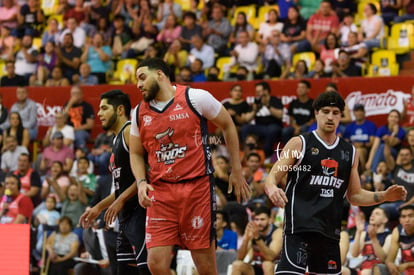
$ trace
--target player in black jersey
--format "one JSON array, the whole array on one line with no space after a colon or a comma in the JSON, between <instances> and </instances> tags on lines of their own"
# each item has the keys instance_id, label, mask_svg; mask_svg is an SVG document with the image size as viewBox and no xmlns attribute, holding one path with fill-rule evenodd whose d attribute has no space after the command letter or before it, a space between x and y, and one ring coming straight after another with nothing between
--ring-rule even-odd
<instances>
[{"instance_id":1,"label":"player in black jersey","mask_svg":"<svg viewBox=\"0 0 414 275\"><path fill-rule=\"evenodd\" d=\"M118 216L120 226L117 241L117 248L118 274L150 274L147 264L147 251L145 245L145 228L146 210L138 204L137 187L135 183L135 179L130 168L129 153L129 142L130 122L128 119L131 109L130 99L128 95L119 90L112 90L101 95L98 116L101 121L103 129L107 131L113 131L116 135L113 146L110 167L112 171L115 192L84 213L80 219L80 224L84 227L90 226L103 210L107 209L104 219L107 225L112 224Z\"/></svg>"},{"instance_id":2,"label":"player in black jersey","mask_svg":"<svg viewBox=\"0 0 414 275\"><path fill-rule=\"evenodd\" d=\"M285 208L284 246L282 250L281 260L274 274L304 274L307 268L310 274L340 274L341 269L339 242L344 199L345 195L351 204L364 206L377 204L386 201L404 200L406 196L406 191L404 187L395 185L382 192L369 192L361 188L358 170L358 156L354 147L336 135L336 130L339 124L345 103L339 94L335 92L326 92L319 95L313 105L318 128L313 132L294 137L290 140L279 154L279 159L274 165L266 180L265 190L270 199L276 206Z\"/></svg>"}]
</instances>

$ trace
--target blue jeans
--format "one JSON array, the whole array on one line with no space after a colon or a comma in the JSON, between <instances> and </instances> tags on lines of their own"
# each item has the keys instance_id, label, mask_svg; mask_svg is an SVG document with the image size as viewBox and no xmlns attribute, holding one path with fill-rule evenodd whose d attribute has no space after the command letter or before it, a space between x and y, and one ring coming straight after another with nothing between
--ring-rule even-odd
<instances>
[{"instance_id":1,"label":"blue jeans","mask_svg":"<svg viewBox=\"0 0 414 275\"><path fill-rule=\"evenodd\" d=\"M414 20L414 14L406 14L404 15L395 17L394 20L395 23L398 23L403 22L409 20Z\"/></svg>"},{"instance_id":2,"label":"blue jeans","mask_svg":"<svg viewBox=\"0 0 414 275\"><path fill-rule=\"evenodd\" d=\"M383 45L381 45L381 39L372 39L370 40L366 40L362 42L366 45L366 46L368 50L372 50L374 48L379 48L387 46L385 44L385 39L383 39Z\"/></svg>"},{"instance_id":3,"label":"blue jeans","mask_svg":"<svg viewBox=\"0 0 414 275\"><path fill-rule=\"evenodd\" d=\"M271 157L273 153L273 146L276 141L280 139L282 130L282 127L277 124L263 125L258 125L246 124L241 127L241 134L243 143L247 135L252 134L264 139L264 150L266 157Z\"/></svg>"},{"instance_id":4,"label":"blue jeans","mask_svg":"<svg viewBox=\"0 0 414 275\"><path fill-rule=\"evenodd\" d=\"M90 135L88 131L84 130L76 130L75 133L75 147L78 148L82 148L86 146L86 142Z\"/></svg>"},{"instance_id":5,"label":"blue jeans","mask_svg":"<svg viewBox=\"0 0 414 275\"><path fill-rule=\"evenodd\" d=\"M36 140L36 139L38 135L38 128L36 127L34 128L28 129L30 137L30 139L31 141Z\"/></svg>"},{"instance_id":6,"label":"blue jeans","mask_svg":"<svg viewBox=\"0 0 414 275\"><path fill-rule=\"evenodd\" d=\"M88 159L92 161L98 168L98 174L101 175L107 174L108 172L109 158L110 160L111 153L107 152L106 152L103 153L95 156L91 154L88 155Z\"/></svg>"}]
</instances>

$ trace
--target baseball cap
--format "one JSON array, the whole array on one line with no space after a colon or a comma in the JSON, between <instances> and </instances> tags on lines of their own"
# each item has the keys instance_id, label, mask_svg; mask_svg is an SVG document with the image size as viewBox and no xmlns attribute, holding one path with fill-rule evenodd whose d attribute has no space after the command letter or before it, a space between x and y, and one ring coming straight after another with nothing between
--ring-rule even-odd
<instances>
[{"instance_id":1,"label":"baseball cap","mask_svg":"<svg viewBox=\"0 0 414 275\"><path fill-rule=\"evenodd\" d=\"M53 139L58 138L56 139L63 138L64 137L62 133L63 132L57 131L53 133L52 138Z\"/></svg>"},{"instance_id":2,"label":"baseball cap","mask_svg":"<svg viewBox=\"0 0 414 275\"><path fill-rule=\"evenodd\" d=\"M355 104L353 108L353 111L357 111L360 110L361 111L365 111L364 105L362 104L358 104L360 103L356 104Z\"/></svg>"}]
</instances>

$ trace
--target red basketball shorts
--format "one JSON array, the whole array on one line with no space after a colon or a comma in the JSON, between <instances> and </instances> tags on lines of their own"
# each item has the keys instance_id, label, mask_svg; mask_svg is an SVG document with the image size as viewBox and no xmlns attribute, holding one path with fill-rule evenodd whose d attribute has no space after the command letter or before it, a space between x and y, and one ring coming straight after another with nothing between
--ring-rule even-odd
<instances>
[{"instance_id":1,"label":"red basketball shorts","mask_svg":"<svg viewBox=\"0 0 414 275\"><path fill-rule=\"evenodd\" d=\"M214 223L215 219L215 202L213 177L207 176L203 176L193 180L177 183L158 182L152 185L154 191L149 192L149 196L153 201L153 206L147 208L146 231L146 242L147 248L162 246L178 245L183 248L192 250L209 248L212 241L215 237Z\"/></svg>"}]
</instances>

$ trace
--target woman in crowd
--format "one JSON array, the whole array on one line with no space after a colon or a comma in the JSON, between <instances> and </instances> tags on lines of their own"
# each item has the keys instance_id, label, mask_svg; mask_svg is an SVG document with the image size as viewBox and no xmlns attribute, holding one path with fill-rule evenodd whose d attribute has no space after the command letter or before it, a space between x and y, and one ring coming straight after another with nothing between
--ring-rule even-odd
<instances>
[{"instance_id":1,"label":"woman in crowd","mask_svg":"<svg viewBox=\"0 0 414 275\"><path fill-rule=\"evenodd\" d=\"M16 136L18 144L18 145L23 146L29 149L30 137L28 129L24 128L22 123L20 114L17 112L11 112L9 116L9 121L10 127L5 130L3 134L3 140L4 140L9 136ZM3 144L3 151L6 149Z\"/></svg>"},{"instance_id":2,"label":"woman in crowd","mask_svg":"<svg viewBox=\"0 0 414 275\"><path fill-rule=\"evenodd\" d=\"M90 65L92 74L97 76L100 84L106 83L106 72L111 69L111 64L112 52L110 47L103 44L104 38L101 33L96 33L93 37L91 45L87 45L81 57L81 61L84 63L86 62Z\"/></svg>"},{"instance_id":3,"label":"woman in crowd","mask_svg":"<svg viewBox=\"0 0 414 275\"><path fill-rule=\"evenodd\" d=\"M271 35L273 30L277 30L281 32L283 28L283 23L279 22L278 21L278 14L277 10L273 9L270 9L268 13L268 20L265 22L261 23L258 32L256 36L256 40L258 44L268 44L268 41Z\"/></svg>"},{"instance_id":4,"label":"woman in crowd","mask_svg":"<svg viewBox=\"0 0 414 275\"><path fill-rule=\"evenodd\" d=\"M291 6L288 11L288 17L283 27L281 34L281 42L286 43L290 46L291 53L295 53L297 51L302 51L304 50L297 46L307 43L306 36L306 23L304 19L300 16L299 10L297 6Z\"/></svg>"},{"instance_id":5,"label":"woman in crowd","mask_svg":"<svg viewBox=\"0 0 414 275\"><path fill-rule=\"evenodd\" d=\"M44 201L49 195L53 195L56 199L57 203L56 206L59 210L62 206L61 201L55 190L59 188L63 193L67 193L67 190L70 184L70 180L63 170L63 165L60 161L56 161L52 163L50 170L50 176L46 177L42 184L41 197ZM36 214L42 210L42 209L46 209L45 208L44 202L35 209Z\"/></svg>"},{"instance_id":6,"label":"woman in crowd","mask_svg":"<svg viewBox=\"0 0 414 275\"><path fill-rule=\"evenodd\" d=\"M52 74L53 69L59 65L59 60L55 48L55 43L51 41L47 41L44 47L44 53L39 55L37 65L36 71L30 78L28 83L32 86L41 86L45 85L49 78ZM64 84L69 85L69 82Z\"/></svg>"},{"instance_id":7,"label":"woman in crowd","mask_svg":"<svg viewBox=\"0 0 414 275\"><path fill-rule=\"evenodd\" d=\"M320 78L329 77L332 75L330 74L325 72L324 67L325 69L325 64L323 60L319 59L318 58L315 62L313 70L309 72L308 77L311 78L317 79Z\"/></svg>"},{"instance_id":8,"label":"woman in crowd","mask_svg":"<svg viewBox=\"0 0 414 275\"><path fill-rule=\"evenodd\" d=\"M59 275L68 274L69 269L73 268L75 264L74 257L78 254L79 243L77 235L72 232L73 226L71 219L69 217L63 216L59 221L58 225L59 229L58 231L51 234L47 240L46 248L48 253L48 257L50 261L50 266L48 275Z\"/></svg>"},{"instance_id":9,"label":"woman in crowd","mask_svg":"<svg viewBox=\"0 0 414 275\"><path fill-rule=\"evenodd\" d=\"M70 84L69 80L63 76L63 73L61 68L59 67L54 67L52 70L51 77L46 81L45 86L49 87L54 86L69 86Z\"/></svg>"},{"instance_id":10,"label":"woman in crowd","mask_svg":"<svg viewBox=\"0 0 414 275\"><path fill-rule=\"evenodd\" d=\"M372 3L368 3L364 9L365 19L361 22L361 26L359 32L358 38L360 42L364 42L369 50L374 48L378 48L382 46L382 38L383 40L385 35L384 30L384 23L381 17L377 14L377 10L376 6Z\"/></svg>"},{"instance_id":11,"label":"woman in crowd","mask_svg":"<svg viewBox=\"0 0 414 275\"><path fill-rule=\"evenodd\" d=\"M47 42L52 42L56 45L59 41L60 35L59 24L56 18L50 18L48 21L48 25L46 29L43 33L42 38L42 44L41 42L42 47L45 47Z\"/></svg>"},{"instance_id":12,"label":"woman in crowd","mask_svg":"<svg viewBox=\"0 0 414 275\"><path fill-rule=\"evenodd\" d=\"M181 33L181 28L182 28L178 23L176 16L172 14L171 14L167 16L163 29L161 29L157 36L157 41L161 43L166 47L167 47L172 44L171 43L179 38Z\"/></svg>"},{"instance_id":13,"label":"woman in crowd","mask_svg":"<svg viewBox=\"0 0 414 275\"><path fill-rule=\"evenodd\" d=\"M300 60L295 64L295 68L293 72L289 72L286 76L285 78L290 79L300 79L307 78L308 76L308 67L305 60ZM283 76L285 75L284 73ZM282 79L282 76L281 77Z\"/></svg>"},{"instance_id":14,"label":"woman in crowd","mask_svg":"<svg viewBox=\"0 0 414 275\"><path fill-rule=\"evenodd\" d=\"M324 44L316 43L312 45L313 51L320 54L320 58L325 64L324 71L327 73L331 73L332 71L331 63L335 61L336 60L336 56L335 54L336 50L340 47L337 36L333 33L329 33L326 38Z\"/></svg>"},{"instance_id":15,"label":"woman in crowd","mask_svg":"<svg viewBox=\"0 0 414 275\"><path fill-rule=\"evenodd\" d=\"M400 112L396 110L392 110L388 115L387 124L379 127L376 133L373 144L371 148L368 160L366 164L366 169L374 172L379 162L385 160L384 153L384 146L385 142L389 143L391 147L391 152L395 158L398 147L402 144L401 143L405 137L405 131L400 125L401 116Z\"/></svg>"},{"instance_id":16,"label":"woman in crowd","mask_svg":"<svg viewBox=\"0 0 414 275\"><path fill-rule=\"evenodd\" d=\"M246 31L249 35L249 40L253 40L254 38L254 28L248 23L246 15L244 12L239 12L237 15L235 24L232 31L230 35L229 42L233 45L237 43L237 39L238 35L241 31Z\"/></svg>"}]
</instances>

